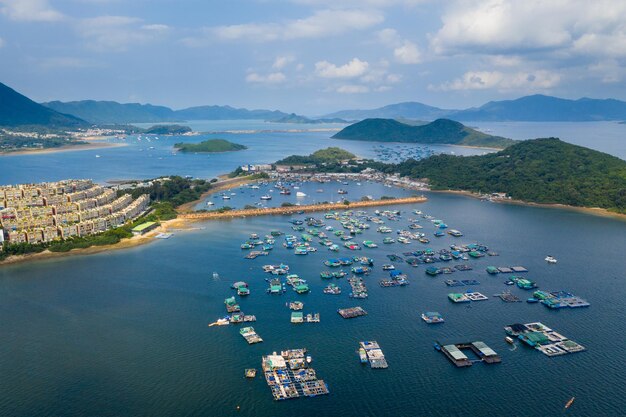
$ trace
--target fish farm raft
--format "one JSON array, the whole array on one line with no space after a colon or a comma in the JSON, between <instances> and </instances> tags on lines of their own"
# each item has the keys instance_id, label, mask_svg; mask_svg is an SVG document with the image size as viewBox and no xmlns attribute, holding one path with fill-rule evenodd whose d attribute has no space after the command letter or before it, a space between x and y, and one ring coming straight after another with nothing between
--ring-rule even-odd
<instances>
[{"instance_id":1,"label":"fish farm raft","mask_svg":"<svg viewBox=\"0 0 626 417\"><path fill-rule=\"evenodd\" d=\"M291 350L281 351L280 354L274 353L262 357L262 367L266 381L271 390L275 400L281 400L292 399L300 397L312 397L329 394L329 390L327 384L322 380L318 379L315 370L308 365L311 361L310 356L306 356L306 349L293 349Z\"/></svg>"}]
</instances>

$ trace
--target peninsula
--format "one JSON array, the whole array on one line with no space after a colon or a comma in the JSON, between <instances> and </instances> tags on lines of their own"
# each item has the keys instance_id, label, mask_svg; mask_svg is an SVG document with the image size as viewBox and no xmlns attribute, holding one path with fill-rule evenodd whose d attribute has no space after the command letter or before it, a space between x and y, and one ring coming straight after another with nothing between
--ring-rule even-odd
<instances>
[{"instance_id":1,"label":"peninsula","mask_svg":"<svg viewBox=\"0 0 626 417\"><path fill-rule=\"evenodd\" d=\"M486 134L470 128L458 122L447 119L439 119L423 125L411 125L392 119L379 119L375 118L364 120L348 126L332 137L338 139L385 142L403 142L433 144L445 144L465 146L497 148L501 149L514 144L514 140Z\"/></svg>"},{"instance_id":2,"label":"peninsula","mask_svg":"<svg viewBox=\"0 0 626 417\"><path fill-rule=\"evenodd\" d=\"M247 149L246 146L221 139L211 139L196 143L177 143L173 146L181 152L208 153L216 153L238 151Z\"/></svg>"}]
</instances>

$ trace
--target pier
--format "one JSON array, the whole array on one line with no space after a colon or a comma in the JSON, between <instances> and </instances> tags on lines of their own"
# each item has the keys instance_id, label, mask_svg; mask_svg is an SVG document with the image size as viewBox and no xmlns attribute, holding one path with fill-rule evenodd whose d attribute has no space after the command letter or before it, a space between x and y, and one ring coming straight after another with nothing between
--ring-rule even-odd
<instances>
[{"instance_id":1,"label":"pier","mask_svg":"<svg viewBox=\"0 0 626 417\"><path fill-rule=\"evenodd\" d=\"M339 203L335 204L320 204L284 207L274 207L268 208L231 210L221 212L217 211L207 212L179 213L179 218L191 220L202 220L225 219L271 215L286 215L310 212L345 210L356 208L403 204L413 204L426 202L428 198L421 196L403 198L378 200L358 201L351 202L348 204Z\"/></svg>"},{"instance_id":2,"label":"pier","mask_svg":"<svg viewBox=\"0 0 626 417\"><path fill-rule=\"evenodd\" d=\"M345 319L353 318L361 316L367 315L367 313L364 309L359 306L351 308L339 309L336 311Z\"/></svg>"}]
</instances>

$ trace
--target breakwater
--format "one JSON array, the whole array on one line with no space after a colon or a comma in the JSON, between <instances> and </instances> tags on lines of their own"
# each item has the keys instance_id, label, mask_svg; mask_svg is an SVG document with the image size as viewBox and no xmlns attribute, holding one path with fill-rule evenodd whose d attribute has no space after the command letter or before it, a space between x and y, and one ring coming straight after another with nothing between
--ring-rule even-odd
<instances>
[{"instance_id":1,"label":"breakwater","mask_svg":"<svg viewBox=\"0 0 626 417\"><path fill-rule=\"evenodd\" d=\"M426 202L427 198L423 196L414 197L360 201L350 202L350 204L338 203L319 204L282 207L276 207L256 209L248 209L206 212L181 213L178 218L193 220L195 219L200 220L223 219L271 215L279 215L292 214L306 212L333 211L343 211L358 208L389 205L421 203Z\"/></svg>"}]
</instances>

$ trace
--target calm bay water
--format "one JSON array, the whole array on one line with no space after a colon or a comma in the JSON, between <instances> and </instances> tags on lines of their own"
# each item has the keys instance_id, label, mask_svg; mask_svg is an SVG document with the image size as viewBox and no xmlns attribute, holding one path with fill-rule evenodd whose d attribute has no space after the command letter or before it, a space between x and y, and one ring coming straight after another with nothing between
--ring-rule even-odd
<instances>
[{"instance_id":1,"label":"calm bay water","mask_svg":"<svg viewBox=\"0 0 626 417\"><path fill-rule=\"evenodd\" d=\"M338 297L321 293L327 282L318 277L326 258L356 254L342 248L338 255L322 249L307 256L296 256L278 245L269 256L245 261L239 246L251 233L265 234L274 229L291 232L288 215L193 224L195 230L177 231L174 238L127 250L59 259L0 268L0 415L27 416L215 415L268 416L318 415L405 416L547 415L606 416L624 415L626 383L620 366L626 323L622 320L626 290L623 254L625 222L570 211L490 203L455 195L428 193L428 203L396 207L405 213L402 221L386 223L394 229L406 228L411 209L419 209L464 232L463 238L431 238L430 248L439 249L454 243L481 242L501 255L470 262L475 270L455 273L451 279L478 279L482 284L475 289L491 297L488 301L472 303L472 308L448 302L446 294L463 288L446 288L441 277L429 278L423 268L401 267L412 283L404 288L381 288L377 284L386 255L425 247L421 243L385 245L357 252L375 259L375 273L366 278L370 299L352 301L345 279L335 280L345 291ZM138 144L108 151L120 156L92 159L87 152L3 158L2 183L42 179L57 166L67 176L104 179L162 175L172 166L182 174L221 173L246 160L244 152L224 155L208 164L208 157L184 156L167 166L138 162L122 154ZM260 368L261 356L281 349L308 347L319 376L327 382L332 394L320 398L274 402L263 378L244 380L244 368ZM490 296L508 288L524 300L529 293L503 285L503 276L488 276L485 266L525 265L542 290L569 290L593 303L589 308L552 311L539 304L505 303ZM552 358L522 346L514 350L504 341L503 326L515 322L540 321L588 348L586 352ZM244 312L258 316L254 326L265 342L249 347L238 333L239 326L206 327L224 313L223 299L234 293L230 286L237 279L249 282L252 294L239 302ZM503 364L457 369L431 347L435 339L444 342L483 340L503 357ZM312 292L301 296L289 290L283 296L267 296L262 264L282 262L309 282ZM347 188L349 200L365 195L409 195L413 192L367 183L345 185L334 183L301 185L306 201L337 198L336 189ZM378 340L391 366L386 370L373 370L360 365L356 351L359 340ZM305 303L304 312L320 312L320 324L291 325L285 302L297 299ZM229 205L256 204L264 190L237 190ZM258 151L268 158L293 153L291 136L276 134L284 149ZM363 305L369 316L343 321L336 308ZM418 316L425 311L439 311L447 320L443 325L427 326ZM316 134L302 134L303 147L313 150L327 146ZM299 201L295 195L279 196L275 191L270 204ZM381 242L383 237L372 228L357 239ZM260 145L261 139L240 135L236 142ZM547 265L543 259L548 253L559 259L558 265ZM577 399L565 414L562 406L574 395ZM427 220L421 220L428 235L434 230Z\"/></svg>"}]
</instances>

